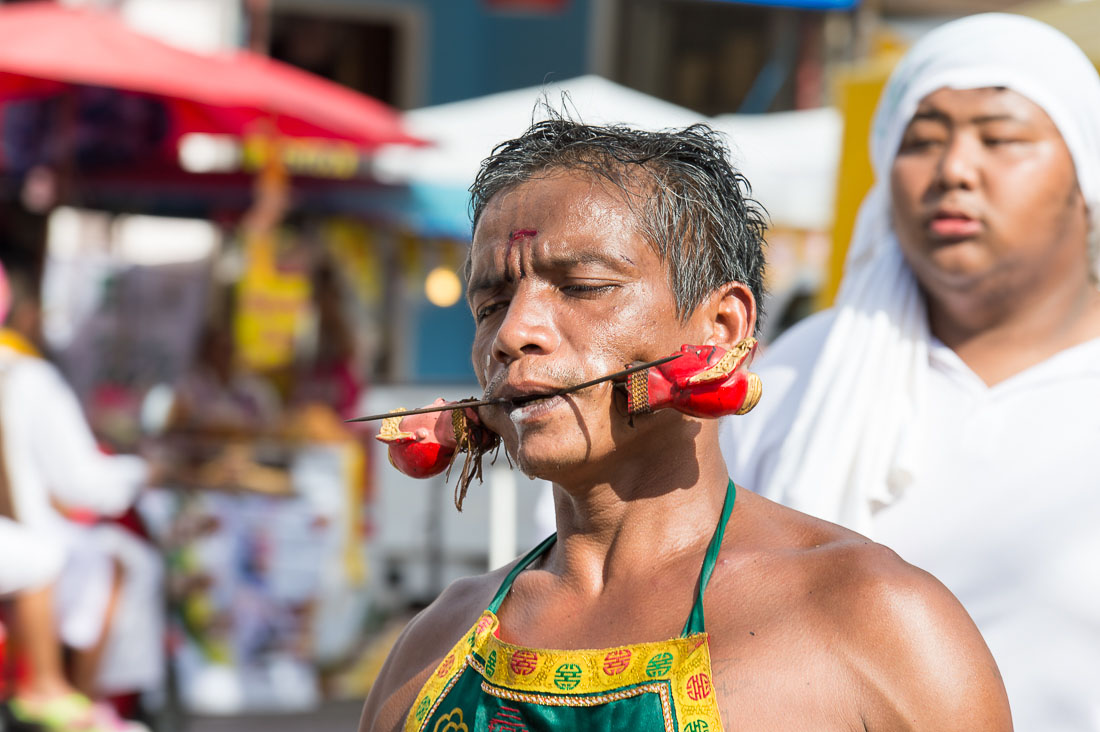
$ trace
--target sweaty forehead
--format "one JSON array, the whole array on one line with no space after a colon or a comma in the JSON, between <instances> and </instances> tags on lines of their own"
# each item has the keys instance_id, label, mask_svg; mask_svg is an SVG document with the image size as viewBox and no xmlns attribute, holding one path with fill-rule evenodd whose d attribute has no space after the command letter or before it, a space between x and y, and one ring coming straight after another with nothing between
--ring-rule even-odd
<instances>
[{"instance_id":1,"label":"sweaty forehead","mask_svg":"<svg viewBox=\"0 0 1100 732\"><path fill-rule=\"evenodd\" d=\"M474 254L480 249L537 240L567 242L579 237L603 235L611 237L636 230L635 217L625 199L626 193L607 181L588 174L570 171L548 173L503 190L491 198L481 216L473 236Z\"/></svg>"},{"instance_id":2,"label":"sweaty forehead","mask_svg":"<svg viewBox=\"0 0 1100 732\"><path fill-rule=\"evenodd\" d=\"M970 89L939 88L922 98L911 121L930 120L958 123L1006 120L1024 122L1050 123L1045 111L1026 96L1008 88L1002 87L981 87Z\"/></svg>"},{"instance_id":3,"label":"sweaty forehead","mask_svg":"<svg viewBox=\"0 0 1100 732\"><path fill-rule=\"evenodd\" d=\"M636 217L625 199L626 194L612 183L581 173L570 172L532 179L496 194L485 207L474 234L469 262L467 297L473 302L481 293L491 291L518 278L534 275L556 277L580 267L657 271L663 268L656 250L641 232Z\"/></svg>"}]
</instances>

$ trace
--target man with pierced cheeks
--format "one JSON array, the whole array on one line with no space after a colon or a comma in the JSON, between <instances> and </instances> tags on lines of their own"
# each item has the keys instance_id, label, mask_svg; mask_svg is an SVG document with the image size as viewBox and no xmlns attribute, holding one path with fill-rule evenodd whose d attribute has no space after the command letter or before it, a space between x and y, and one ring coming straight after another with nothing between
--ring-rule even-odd
<instances>
[{"instance_id":1,"label":"man with pierced cheeks","mask_svg":"<svg viewBox=\"0 0 1100 732\"><path fill-rule=\"evenodd\" d=\"M938 581L860 535L735 488L719 449L717 420L695 418L671 409L627 418L619 396L607 382L579 392L511 406L480 407L478 420L501 437L510 457L524 473L553 482L558 534L520 563L456 582L405 628L366 701L360 730L676 729L694 732L726 730L1010 730L1010 713L995 663L967 613ZM468 267L468 298L477 326L471 358L488 396L517 397L548 392L697 344L730 348L755 332L762 289L764 218L717 136L704 126L657 134L620 127L593 127L555 117L496 149L474 183L474 235Z\"/></svg>"}]
</instances>

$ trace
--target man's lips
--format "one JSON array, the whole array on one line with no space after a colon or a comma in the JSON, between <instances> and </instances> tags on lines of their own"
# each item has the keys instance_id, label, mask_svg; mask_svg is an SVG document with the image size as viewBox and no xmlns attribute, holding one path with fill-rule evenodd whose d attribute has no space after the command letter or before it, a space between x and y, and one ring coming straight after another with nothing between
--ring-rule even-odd
<instances>
[{"instance_id":1,"label":"man's lips","mask_svg":"<svg viewBox=\"0 0 1100 732\"><path fill-rule=\"evenodd\" d=\"M510 400L514 406L520 406L537 400L555 396L558 391L566 387L557 385L535 384L511 385L503 383L493 396L495 398L502 398Z\"/></svg>"},{"instance_id":2,"label":"man's lips","mask_svg":"<svg viewBox=\"0 0 1100 732\"><path fill-rule=\"evenodd\" d=\"M516 403L505 408L508 418L517 426L539 421L556 412L568 403L568 397L560 395L547 397L541 397L522 403Z\"/></svg>"},{"instance_id":3,"label":"man's lips","mask_svg":"<svg viewBox=\"0 0 1100 732\"><path fill-rule=\"evenodd\" d=\"M503 384L497 396L509 399L510 403L495 405L517 425L539 420L553 412L560 406L565 404L567 397L555 393L562 387L554 385L526 383L522 385Z\"/></svg>"},{"instance_id":4,"label":"man's lips","mask_svg":"<svg viewBox=\"0 0 1100 732\"><path fill-rule=\"evenodd\" d=\"M928 221L926 228L934 237L944 239L963 239L975 237L981 234L984 227L980 220L961 213L949 212L937 212Z\"/></svg>"}]
</instances>

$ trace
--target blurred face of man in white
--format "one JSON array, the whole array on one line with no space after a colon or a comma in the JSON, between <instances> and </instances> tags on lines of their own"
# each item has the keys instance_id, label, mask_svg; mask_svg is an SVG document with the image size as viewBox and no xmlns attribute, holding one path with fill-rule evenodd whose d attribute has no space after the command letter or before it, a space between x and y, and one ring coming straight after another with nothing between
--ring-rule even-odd
<instances>
[{"instance_id":1,"label":"blurred face of man in white","mask_svg":"<svg viewBox=\"0 0 1100 732\"><path fill-rule=\"evenodd\" d=\"M1048 331L1049 337L1079 340L1096 328L1099 298L1089 254L1089 213L1078 184L1073 159L1057 127L1043 109L1016 91L1001 88L945 89L935 91L922 99L904 134L891 170L892 218L899 244L927 299L932 332L966 358L967 346L996 331L1007 337L1013 328ZM985 380L998 381L1000 375L992 372Z\"/></svg>"}]
</instances>

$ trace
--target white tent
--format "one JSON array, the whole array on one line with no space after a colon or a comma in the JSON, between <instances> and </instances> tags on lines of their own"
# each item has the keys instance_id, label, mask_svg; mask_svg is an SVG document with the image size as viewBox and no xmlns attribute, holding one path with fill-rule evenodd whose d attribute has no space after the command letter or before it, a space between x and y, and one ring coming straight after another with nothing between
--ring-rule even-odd
<instances>
[{"instance_id":1,"label":"white tent","mask_svg":"<svg viewBox=\"0 0 1100 732\"><path fill-rule=\"evenodd\" d=\"M454 208L462 204L461 217L466 217L465 192L483 161L497 144L520 135L535 120L542 118L540 99L584 122L602 124L621 123L648 129L679 128L703 121L728 135L736 163L748 177L756 197L766 206L775 225L824 230L831 226L835 173L839 148L839 115L831 109L768 115L730 115L713 119L590 74L567 80L407 112L404 125L414 135L432 141L435 145L421 149L394 145L379 152L375 160L375 175L384 182L406 184L432 193L420 197L431 205ZM459 212L437 213L458 226Z\"/></svg>"},{"instance_id":2,"label":"white tent","mask_svg":"<svg viewBox=\"0 0 1100 732\"><path fill-rule=\"evenodd\" d=\"M840 154L842 122L839 112L830 106L818 109L757 115L721 115L709 121L716 129L726 134L732 148L734 162L744 173L752 186L753 196L766 207L774 224L793 228L823 231L831 229L833 219L837 169Z\"/></svg>"}]
</instances>

